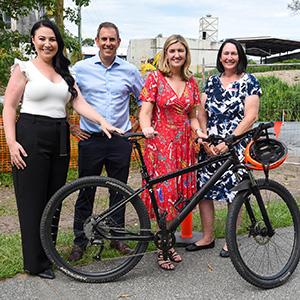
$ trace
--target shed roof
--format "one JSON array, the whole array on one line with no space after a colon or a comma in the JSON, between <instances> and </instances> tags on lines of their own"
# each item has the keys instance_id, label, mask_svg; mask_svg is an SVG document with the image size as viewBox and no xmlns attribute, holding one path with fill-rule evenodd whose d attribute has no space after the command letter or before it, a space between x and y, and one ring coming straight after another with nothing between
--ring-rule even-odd
<instances>
[{"instance_id":1,"label":"shed roof","mask_svg":"<svg viewBox=\"0 0 300 300\"><path fill-rule=\"evenodd\" d=\"M287 39L276 38L269 36L263 36L261 37L236 38L235 39L245 45L246 54L256 56L265 57L276 54L283 53L300 49L300 41L293 40Z\"/></svg>"}]
</instances>

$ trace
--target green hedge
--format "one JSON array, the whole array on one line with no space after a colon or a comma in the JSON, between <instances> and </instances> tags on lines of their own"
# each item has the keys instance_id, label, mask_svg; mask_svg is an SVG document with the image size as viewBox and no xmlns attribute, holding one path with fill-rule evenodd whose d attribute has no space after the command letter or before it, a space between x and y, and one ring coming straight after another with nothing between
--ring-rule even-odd
<instances>
[{"instance_id":1,"label":"green hedge","mask_svg":"<svg viewBox=\"0 0 300 300\"><path fill-rule=\"evenodd\" d=\"M296 84L291 86L274 76L262 76L258 78L262 89L262 94L261 98L260 105L259 121L281 121L284 112L284 121L300 121L300 84ZM198 77L200 90L203 91L204 89L204 84L202 80L202 77ZM204 75L206 79L210 76L219 72L215 69ZM200 73L195 75L200 76Z\"/></svg>"},{"instance_id":2,"label":"green hedge","mask_svg":"<svg viewBox=\"0 0 300 300\"><path fill-rule=\"evenodd\" d=\"M300 121L300 84L290 86L279 79L273 76L267 76L265 77L259 77L259 81L261 85L262 90L262 94L261 98L260 107L259 121L278 121L282 119L283 112L284 110L284 121Z\"/></svg>"}]
</instances>

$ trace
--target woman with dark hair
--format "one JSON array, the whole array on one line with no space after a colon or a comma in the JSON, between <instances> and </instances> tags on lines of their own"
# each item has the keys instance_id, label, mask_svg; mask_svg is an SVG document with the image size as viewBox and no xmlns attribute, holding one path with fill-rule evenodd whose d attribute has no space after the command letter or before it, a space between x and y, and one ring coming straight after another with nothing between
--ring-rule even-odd
<instances>
[{"instance_id":1,"label":"woman with dark hair","mask_svg":"<svg viewBox=\"0 0 300 300\"><path fill-rule=\"evenodd\" d=\"M142 90L140 98L143 102L140 114L140 125L144 134L147 139L145 143L145 162L149 173L151 177L157 177L183 168L193 164L195 160L195 154L192 136L192 129L200 137L207 137L201 132L196 112L200 105L200 96L197 82L189 69L191 62L190 50L186 41L181 35L172 35L165 41L158 65L158 70L149 74ZM167 222L173 219L178 214L174 206L175 202L181 198L188 199L194 192L196 188L196 177L194 173L189 173L156 185L154 190L158 204L160 213L166 213L166 218ZM172 247L169 251L169 258L165 260L161 251L158 252L158 261L159 267L165 270L172 270L176 267L172 262L181 262L182 258ZM145 192L142 196L145 203L151 216L153 216L153 213L149 194ZM155 131L159 134L155 136Z\"/></svg>"},{"instance_id":2,"label":"woman with dark hair","mask_svg":"<svg viewBox=\"0 0 300 300\"><path fill-rule=\"evenodd\" d=\"M63 53L64 44L60 33L55 24L47 20L43 20L35 23L31 31L31 43L36 53L36 57L30 61L16 61L5 93L3 114L5 134L10 153L13 170L13 177L21 231L24 269L28 274L37 275L42 278L53 279L55 275L51 269L51 264L42 248L39 231L41 217L43 210L50 198L59 188L65 184L68 169L70 153L69 136L69 128L66 119L66 104L70 101L75 110L92 121L100 125L107 136L111 137L110 132L120 130L112 126L101 116L84 100L71 75L68 68L70 63ZM16 112L21 102L20 115L16 125ZM56 232L53 232L53 238L56 239Z\"/></svg>"},{"instance_id":3,"label":"woman with dark hair","mask_svg":"<svg viewBox=\"0 0 300 300\"><path fill-rule=\"evenodd\" d=\"M223 42L218 52L216 64L220 74L212 76L207 81L201 104L204 108L199 111L199 121L205 134L216 134L224 137L228 135L239 135L250 129L258 117L259 105L259 97L261 93L259 82L252 74L246 73L247 59L244 51L240 43L233 39L228 39ZM203 234L202 239L186 247L186 251L195 251L204 249L213 248L215 244L213 230L214 232L214 204L212 200L231 202L236 194L230 189L237 183L237 179L232 170L225 173L220 181L214 185L205 198L200 201L199 205ZM204 143L204 150L200 151L199 158L199 162L207 158L207 156L220 154L225 152L229 149L223 142L216 146L210 145ZM214 164L199 171L197 175L197 185L199 189L203 186L214 173L218 165ZM220 253L220 257L229 257L226 243ZM243 160L243 155L244 145L238 145L239 157Z\"/></svg>"}]
</instances>

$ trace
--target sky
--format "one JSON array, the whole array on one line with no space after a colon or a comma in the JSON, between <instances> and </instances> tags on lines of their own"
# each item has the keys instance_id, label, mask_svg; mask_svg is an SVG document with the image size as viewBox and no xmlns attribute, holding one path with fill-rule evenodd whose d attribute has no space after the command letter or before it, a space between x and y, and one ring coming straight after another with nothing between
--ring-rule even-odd
<instances>
[{"instance_id":1,"label":"sky","mask_svg":"<svg viewBox=\"0 0 300 300\"><path fill-rule=\"evenodd\" d=\"M219 23L218 28L218 39L244 37L269 36L296 40L300 40L300 13L296 15L291 12L286 6L293 0L250 0L246 1L242 0L91 0L89 7L82 7L82 38L95 38L97 27L101 22L108 21L115 23L119 29L122 42L120 48L127 49L129 40L134 39L153 38L160 34L164 36L168 36L175 33L180 34L188 38L199 38L199 19L208 14L218 18ZM77 27L70 23L66 23L66 28L77 36ZM72 6L72 0L65 0L65 7Z\"/></svg>"}]
</instances>

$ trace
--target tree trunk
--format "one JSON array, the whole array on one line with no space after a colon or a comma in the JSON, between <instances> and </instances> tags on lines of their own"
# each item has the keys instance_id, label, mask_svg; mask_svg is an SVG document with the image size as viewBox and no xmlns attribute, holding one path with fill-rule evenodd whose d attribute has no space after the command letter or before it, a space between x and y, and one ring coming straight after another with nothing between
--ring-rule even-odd
<instances>
[{"instance_id":1,"label":"tree trunk","mask_svg":"<svg viewBox=\"0 0 300 300\"><path fill-rule=\"evenodd\" d=\"M55 22L56 24L59 28L62 33L64 32L63 14L64 2L64 0L56 0L55 3Z\"/></svg>"}]
</instances>

